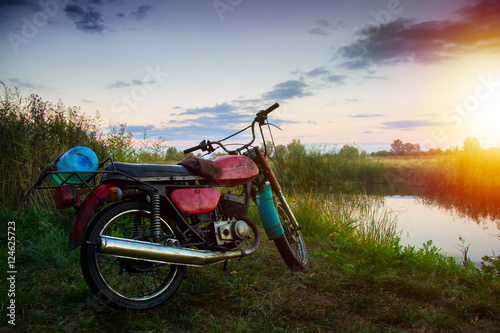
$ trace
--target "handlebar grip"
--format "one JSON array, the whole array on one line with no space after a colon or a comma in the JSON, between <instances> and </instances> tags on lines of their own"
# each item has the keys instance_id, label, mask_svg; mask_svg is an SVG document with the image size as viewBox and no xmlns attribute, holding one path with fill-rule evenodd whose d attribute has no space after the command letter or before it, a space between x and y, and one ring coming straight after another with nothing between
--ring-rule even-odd
<instances>
[{"instance_id":1,"label":"handlebar grip","mask_svg":"<svg viewBox=\"0 0 500 333\"><path fill-rule=\"evenodd\" d=\"M194 151L201 149L202 151L206 151L207 149L207 145L210 145L210 141L203 140L199 145L189 148L183 151L184 154L187 154Z\"/></svg>"},{"instance_id":2,"label":"handlebar grip","mask_svg":"<svg viewBox=\"0 0 500 333\"><path fill-rule=\"evenodd\" d=\"M193 147L183 150L184 155L185 154L188 154L199 149L201 149L200 145Z\"/></svg>"},{"instance_id":3,"label":"handlebar grip","mask_svg":"<svg viewBox=\"0 0 500 333\"><path fill-rule=\"evenodd\" d=\"M267 109L262 111L261 110L262 114L262 115L266 116L267 115L274 110L280 106L278 105L280 104L276 103L274 104Z\"/></svg>"}]
</instances>

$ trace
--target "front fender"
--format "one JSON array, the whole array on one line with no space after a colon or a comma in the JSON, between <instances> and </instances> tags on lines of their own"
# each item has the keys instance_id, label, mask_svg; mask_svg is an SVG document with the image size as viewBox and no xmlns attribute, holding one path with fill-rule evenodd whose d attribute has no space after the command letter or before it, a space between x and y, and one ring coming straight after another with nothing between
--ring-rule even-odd
<instances>
[{"instance_id":1,"label":"front fender","mask_svg":"<svg viewBox=\"0 0 500 333\"><path fill-rule=\"evenodd\" d=\"M111 182L107 183L102 183L93 189L95 195L90 192L83 202L78 208L71 225L69 239L69 250L75 249L84 243L88 224L93 213L102 205L102 201L106 199L110 188L117 187L116 183Z\"/></svg>"}]
</instances>

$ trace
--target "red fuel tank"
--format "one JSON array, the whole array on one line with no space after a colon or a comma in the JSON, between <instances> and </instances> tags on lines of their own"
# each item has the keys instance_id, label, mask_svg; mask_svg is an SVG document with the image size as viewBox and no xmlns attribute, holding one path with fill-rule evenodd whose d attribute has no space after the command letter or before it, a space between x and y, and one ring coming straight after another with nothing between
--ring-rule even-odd
<instances>
[{"instance_id":1,"label":"red fuel tank","mask_svg":"<svg viewBox=\"0 0 500 333\"><path fill-rule=\"evenodd\" d=\"M258 166L248 157L240 155L227 155L216 158L213 162L222 169L222 174L218 177L212 180L215 185L224 186L234 186L244 184L254 179L259 173Z\"/></svg>"},{"instance_id":2,"label":"red fuel tank","mask_svg":"<svg viewBox=\"0 0 500 333\"><path fill-rule=\"evenodd\" d=\"M219 191L213 188L187 188L185 189L178 189L171 192L170 197L171 199L178 208L185 213L190 214L200 214L207 213L215 209L218 203L220 195Z\"/></svg>"}]
</instances>

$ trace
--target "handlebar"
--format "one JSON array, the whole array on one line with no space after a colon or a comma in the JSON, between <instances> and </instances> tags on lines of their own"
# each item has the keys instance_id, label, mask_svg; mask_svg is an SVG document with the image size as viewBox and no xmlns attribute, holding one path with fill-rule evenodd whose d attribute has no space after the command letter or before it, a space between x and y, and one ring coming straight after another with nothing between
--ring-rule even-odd
<instances>
[{"instance_id":1,"label":"handlebar","mask_svg":"<svg viewBox=\"0 0 500 333\"><path fill-rule=\"evenodd\" d=\"M234 136L250 128L252 129L252 140L235 151L240 151L250 146L255 140L255 132L254 127L255 123L259 123L260 126L264 125L267 119L267 115L279 107L279 103L275 103L268 108L264 110L259 111L253 121L252 124L241 130L219 141L212 142L204 140L198 145L184 150L183 153L187 154L200 149L204 151L214 152L214 148L212 148L212 144L216 144L218 145L227 152L232 153L227 150L221 142Z\"/></svg>"},{"instance_id":2,"label":"handlebar","mask_svg":"<svg viewBox=\"0 0 500 333\"><path fill-rule=\"evenodd\" d=\"M271 112L279 107L279 105L280 104L276 103L274 104L267 109L266 110L262 110L257 113L257 117L260 114L264 115L265 116L266 116Z\"/></svg>"},{"instance_id":3,"label":"handlebar","mask_svg":"<svg viewBox=\"0 0 500 333\"><path fill-rule=\"evenodd\" d=\"M187 154L200 149L205 150L204 148L206 148L207 144L207 143L204 139L199 145L186 149L182 152L185 154Z\"/></svg>"}]
</instances>

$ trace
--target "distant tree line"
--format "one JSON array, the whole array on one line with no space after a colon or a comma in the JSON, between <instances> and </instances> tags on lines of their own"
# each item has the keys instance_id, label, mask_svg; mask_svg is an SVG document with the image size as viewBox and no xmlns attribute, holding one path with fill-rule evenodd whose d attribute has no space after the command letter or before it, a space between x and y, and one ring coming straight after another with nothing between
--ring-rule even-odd
<instances>
[{"instance_id":1,"label":"distant tree line","mask_svg":"<svg viewBox=\"0 0 500 333\"><path fill-rule=\"evenodd\" d=\"M392 154L401 156L402 155L415 155L419 153L420 153L420 146L418 143L414 144L407 142L409 143L403 143L400 139L396 139L391 145L391 150Z\"/></svg>"},{"instance_id":2,"label":"distant tree line","mask_svg":"<svg viewBox=\"0 0 500 333\"><path fill-rule=\"evenodd\" d=\"M482 151L482 149L478 138L474 137L468 137L464 139L461 149L457 146L450 147L449 149L443 150L440 148L431 148L427 151L421 151L420 145L417 143L403 143L403 141L399 139L394 140L394 141L391 145L390 151L384 150L373 152L369 155L372 157L397 156L405 156L416 155L420 156L425 155L432 155L455 154L461 151L469 154L474 153L478 153Z\"/></svg>"}]
</instances>

